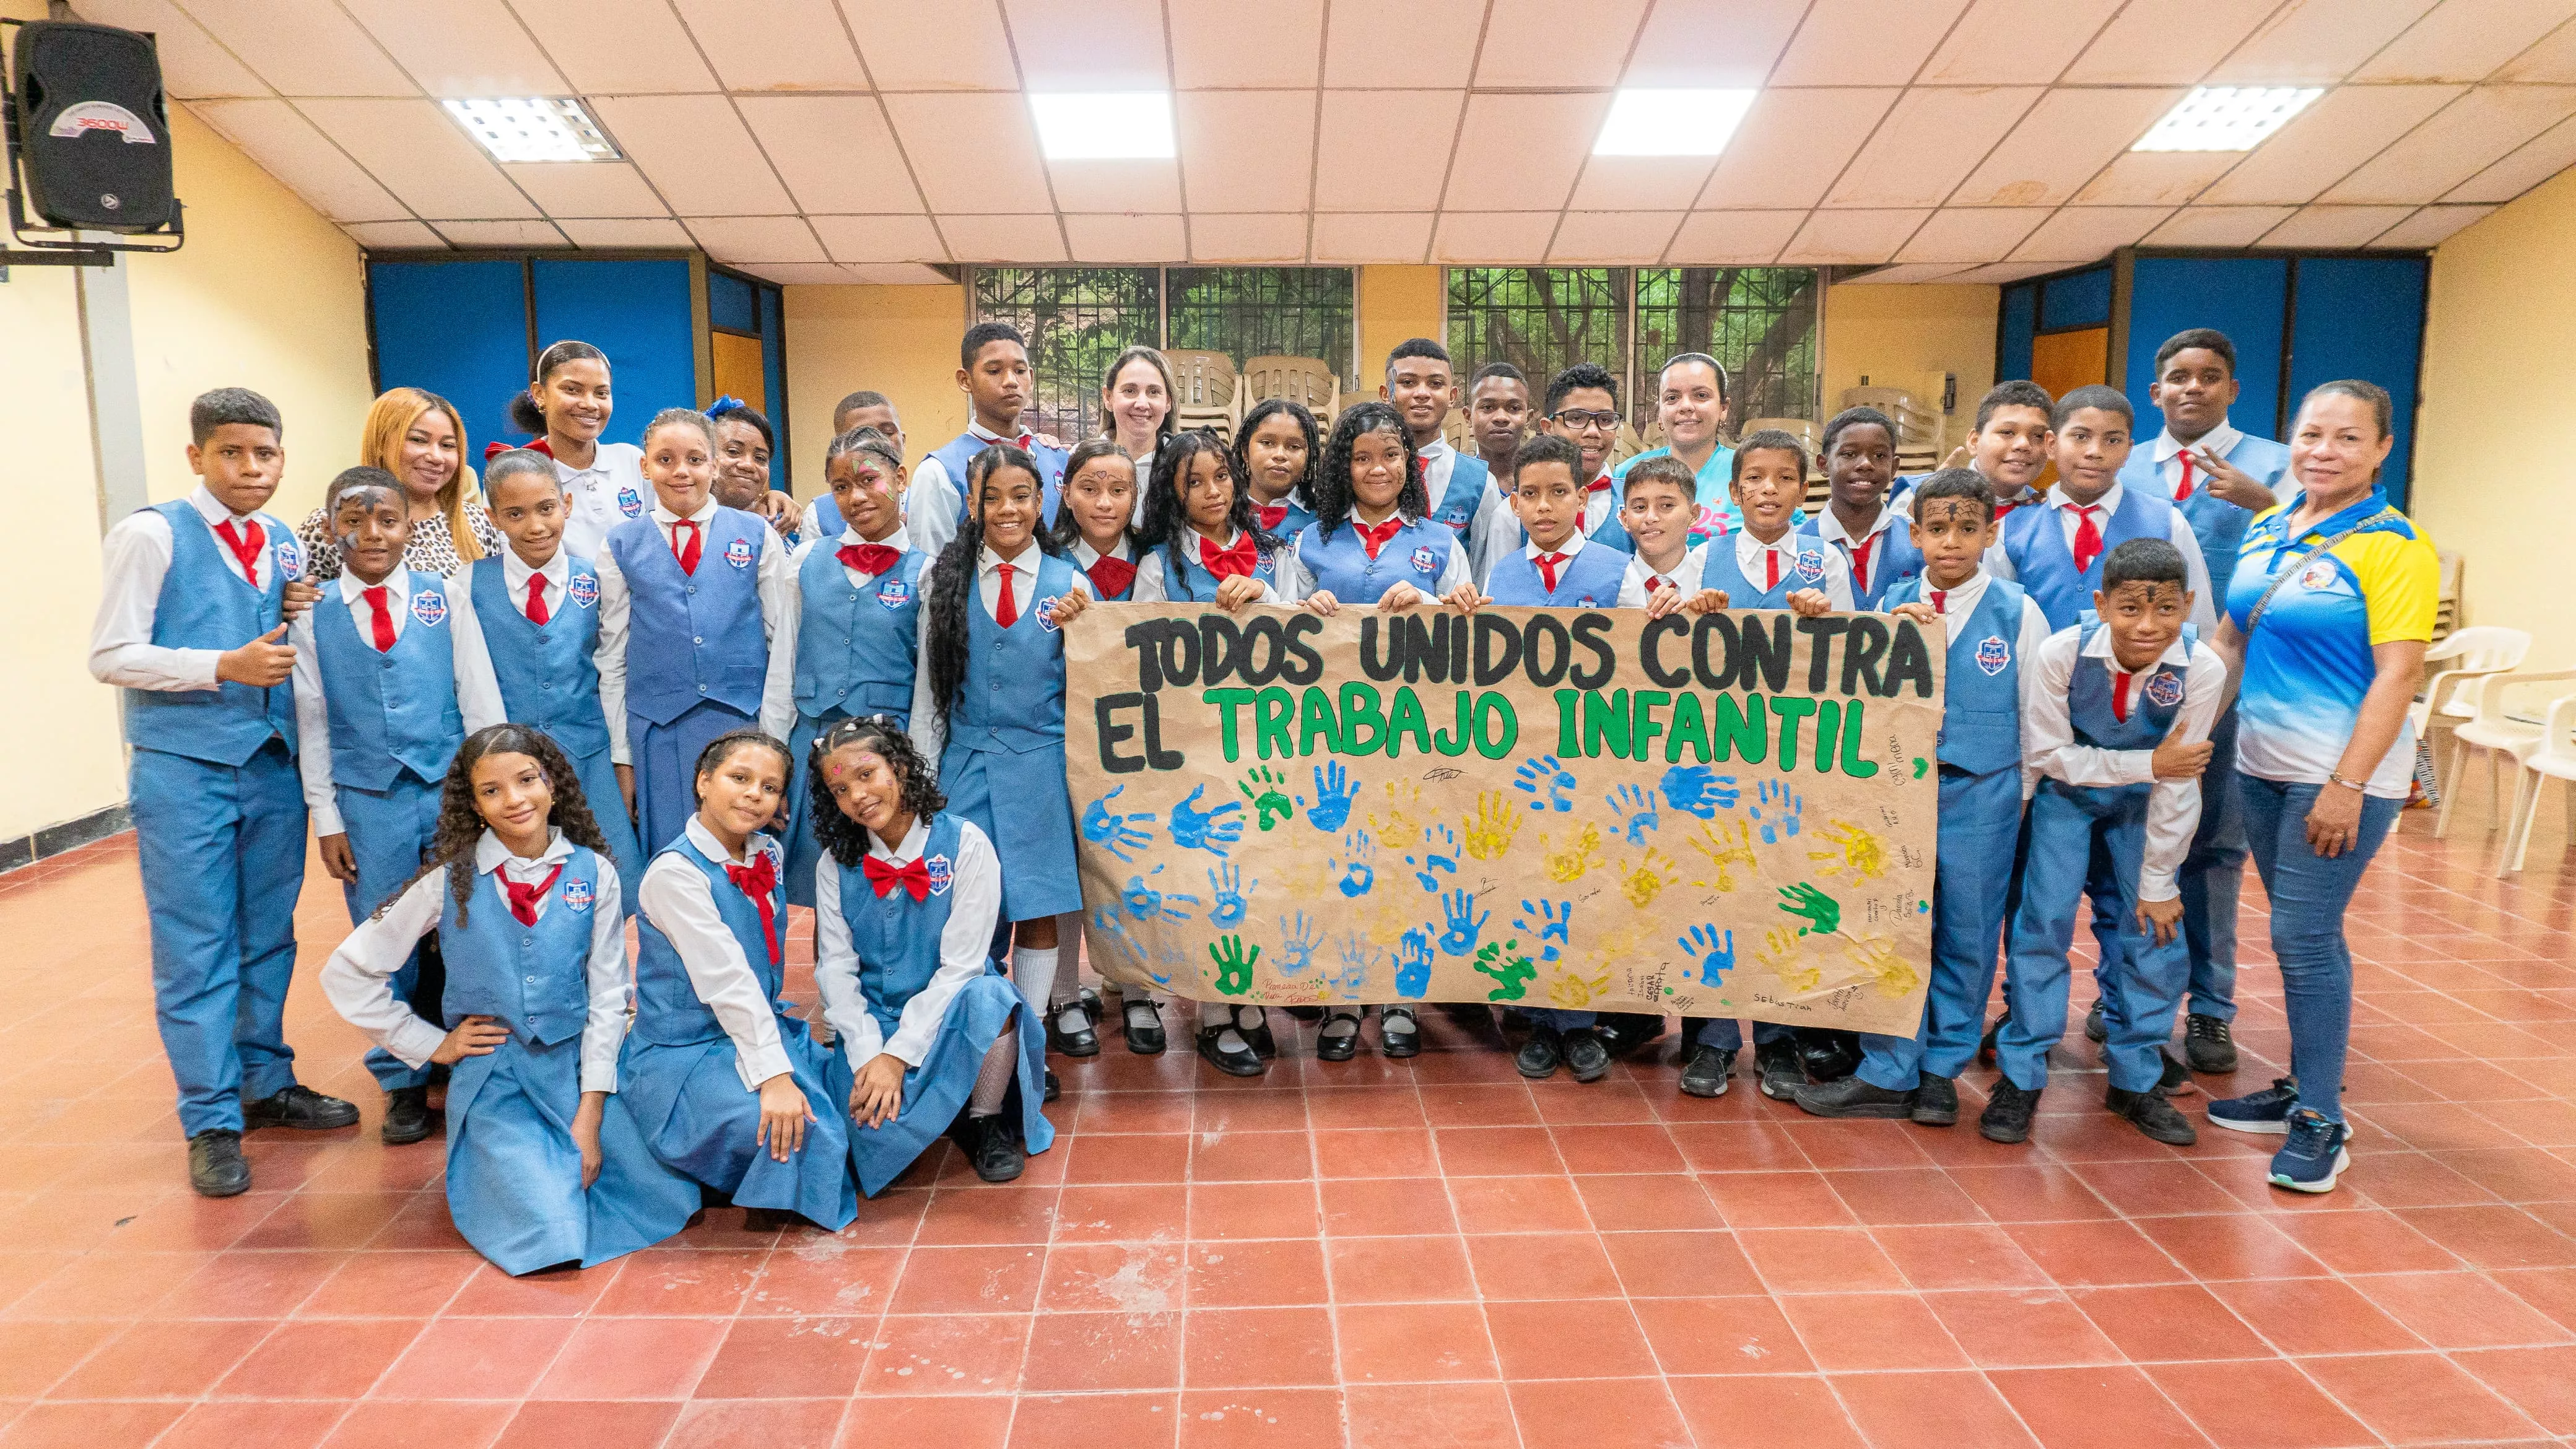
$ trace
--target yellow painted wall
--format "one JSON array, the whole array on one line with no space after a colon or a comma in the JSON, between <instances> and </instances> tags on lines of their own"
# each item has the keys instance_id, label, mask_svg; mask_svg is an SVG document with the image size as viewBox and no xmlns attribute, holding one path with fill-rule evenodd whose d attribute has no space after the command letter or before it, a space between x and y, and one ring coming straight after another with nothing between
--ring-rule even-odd
<instances>
[{"instance_id":1,"label":"yellow painted wall","mask_svg":"<svg viewBox=\"0 0 2576 1449\"><path fill-rule=\"evenodd\" d=\"M804 500L826 491L819 460L829 439L832 408L844 395L862 389L884 392L895 404L913 462L963 431L968 421L968 401L955 384L958 345L965 327L965 299L962 286L851 286L791 286L784 289L787 388L791 434L799 451L794 472L796 496Z\"/></svg>"},{"instance_id":2,"label":"yellow painted wall","mask_svg":"<svg viewBox=\"0 0 2576 1449\"><path fill-rule=\"evenodd\" d=\"M2576 171L2554 179L2441 244L2433 258L2410 510L2440 549L2463 556L2463 623L2516 626L2534 633L2531 668L2563 668L2576 663L2576 624L2565 607L2563 532L2553 526L2576 484L2576 459L2553 441L2576 385L2576 365L2564 343L2576 330L2576 276L2570 275L2571 237L2576 237Z\"/></svg>"},{"instance_id":3,"label":"yellow painted wall","mask_svg":"<svg viewBox=\"0 0 2576 1449\"><path fill-rule=\"evenodd\" d=\"M1976 400L1995 383L1995 341L2000 288L1980 285L1877 285L1857 283L1829 287L1825 305L1823 410L1827 416L1840 410L1843 392L1867 377L1871 385L1905 387L1937 406L1942 373L1957 374L1957 405L1944 431L1948 444L1959 442L1973 423Z\"/></svg>"},{"instance_id":4,"label":"yellow painted wall","mask_svg":"<svg viewBox=\"0 0 2576 1449\"><path fill-rule=\"evenodd\" d=\"M1384 380L1384 359L1397 344L1416 336L1442 340L1445 334L1444 268L1437 266L1378 265L1361 267L1358 293L1359 379L1362 389L1373 395Z\"/></svg>"}]
</instances>

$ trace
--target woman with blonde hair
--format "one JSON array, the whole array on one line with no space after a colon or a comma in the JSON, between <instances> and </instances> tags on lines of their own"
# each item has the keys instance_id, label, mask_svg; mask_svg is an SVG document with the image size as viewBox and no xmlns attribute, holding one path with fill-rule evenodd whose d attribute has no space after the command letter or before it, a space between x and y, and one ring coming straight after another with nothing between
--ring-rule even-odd
<instances>
[{"instance_id":1,"label":"woman with blonde hair","mask_svg":"<svg viewBox=\"0 0 2576 1449\"><path fill-rule=\"evenodd\" d=\"M405 387L388 390L372 403L361 431L359 464L388 471L402 482L413 524L403 566L445 577L500 549L501 538L475 491L473 472L466 466L466 435L458 412L447 400L426 390ZM342 571L339 550L324 511L316 508L304 521L298 532L309 562L310 576L318 582L333 579Z\"/></svg>"}]
</instances>

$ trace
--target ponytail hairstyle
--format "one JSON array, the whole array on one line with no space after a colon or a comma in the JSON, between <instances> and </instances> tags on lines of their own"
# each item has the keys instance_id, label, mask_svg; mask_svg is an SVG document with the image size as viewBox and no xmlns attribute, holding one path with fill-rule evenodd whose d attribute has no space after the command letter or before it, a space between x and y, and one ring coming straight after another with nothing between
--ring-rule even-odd
<instances>
[{"instance_id":1,"label":"ponytail hairstyle","mask_svg":"<svg viewBox=\"0 0 2576 1449\"><path fill-rule=\"evenodd\" d=\"M1430 502L1417 448L1399 412L1387 401L1371 400L1347 409L1337 419L1321 465L1314 474L1313 492L1320 537L1328 538L1355 512L1355 494L1351 479L1353 445L1364 434L1387 430L1403 443L1405 480L1396 502L1397 513L1415 521L1429 514ZM1405 353L1399 346L1398 355L1435 355L1427 353Z\"/></svg>"},{"instance_id":2,"label":"ponytail hairstyle","mask_svg":"<svg viewBox=\"0 0 2576 1449\"><path fill-rule=\"evenodd\" d=\"M512 396L507 407L507 419L514 430L545 437L549 431L547 419L536 396L552 373L568 363L583 360L596 360L605 370L610 364L601 349L585 342L567 339L550 344L537 358L529 386Z\"/></svg>"},{"instance_id":3,"label":"ponytail hairstyle","mask_svg":"<svg viewBox=\"0 0 2576 1449\"><path fill-rule=\"evenodd\" d=\"M1314 485L1323 444L1315 416L1301 403L1287 398L1270 398L1256 404L1236 429L1232 449L1238 475L1244 480L1247 493L1252 469L1248 452L1249 439L1256 429L1271 418L1284 413L1298 424L1306 441L1306 470L1287 493L1287 500L1310 513L1315 511Z\"/></svg>"},{"instance_id":4,"label":"ponytail hairstyle","mask_svg":"<svg viewBox=\"0 0 2576 1449\"><path fill-rule=\"evenodd\" d=\"M923 665L928 670L935 707L945 731L953 705L963 688L970 634L968 611L978 579L980 556L984 546L983 489L994 473L1017 468L1039 483L1041 476L1032 455L1012 444L995 442L976 454L968 463L958 529L930 568L927 600L928 616ZM1065 547L1043 526L1033 531L1033 540L1039 552L1062 557Z\"/></svg>"},{"instance_id":5,"label":"ponytail hairstyle","mask_svg":"<svg viewBox=\"0 0 2576 1449\"><path fill-rule=\"evenodd\" d=\"M542 477L561 494L563 485L550 456L530 448L512 448L492 456L487 462L483 476L483 488L487 503L497 504L498 490L504 481L524 474Z\"/></svg>"},{"instance_id":6,"label":"ponytail hairstyle","mask_svg":"<svg viewBox=\"0 0 2576 1449\"><path fill-rule=\"evenodd\" d=\"M714 459L718 451L713 424L706 414L695 409L682 407L663 408L654 414L641 434L641 441L648 451L653 434L666 427L679 426L693 428L705 440L710 459Z\"/></svg>"},{"instance_id":7,"label":"ponytail hairstyle","mask_svg":"<svg viewBox=\"0 0 2576 1449\"><path fill-rule=\"evenodd\" d=\"M1167 592L1177 592L1184 577L1183 558L1194 536L1182 493L1197 458L1213 457L1232 492L1226 519L1232 529L1255 539L1257 549L1266 555L1277 548L1280 541L1262 530L1243 475L1226 446L1209 431L1194 429L1174 435L1157 451L1147 492L1141 535L1147 545L1163 551Z\"/></svg>"},{"instance_id":8,"label":"ponytail hairstyle","mask_svg":"<svg viewBox=\"0 0 2576 1449\"><path fill-rule=\"evenodd\" d=\"M507 722L474 732L460 746L442 783L438 818L421 868L373 911L373 918L382 918L411 886L437 869L449 869L447 883L460 926L465 923L479 872L474 868L477 849L487 826L475 804L473 769L487 755L512 752L532 757L547 777L553 798L547 822L568 839L606 861L612 854L582 791L577 771L559 745L541 729ZM641 882L620 882L622 890L631 893Z\"/></svg>"},{"instance_id":9,"label":"ponytail hairstyle","mask_svg":"<svg viewBox=\"0 0 2576 1449\"><path fill-rule=\"evenodd\" d=\"M1115 457L1129 462L1133 473L1133 463L1116 443L1113 432L1081 440L1072 450L1064 467L1063 478L1069 484L1088 464L1104 457ZM1054 551L1068 553L1082 536L1071 507L1060 502L1057 518L1044 532ZM1125 531L1125 537L1135 546L1139 536L1137 529L1131 525ZM1145 480L1140 475L1137 484L1141 504Z\"/></svg>"},{"instance_id":10,"label":"ponytail hairstyle","mask_svg":"<svg viewBox=\"0 0 2576 1449\"><path fill-rule=\"evenodd\" d=\"M718 736L702 750L693 767L691 777L693 802L703 801L697 782L721 767L736 753L747 748L765 749L778 757L785 773L793 780L793 757L788 745L773 735L755 727L745 727L732 730Z\"/></svg>"},{"instance_id":11,"label":"ponytail hairstyle","mask_svg":"<svg viewBox=\"0 0 2576 1449\"><path fill-rule=\"evenodd\" d=\"M809 784L809 816L820 847L842 868L855 868L868 854L868 829L841 812L822 767L835 751L856 744L881 756L900 779L902 806L924 825L948 803L938 784L936 769L919 751L909 736L891 717L881 714L843 719L826 728L813 742L806 765Z\"/></svg>"}]
</instances>

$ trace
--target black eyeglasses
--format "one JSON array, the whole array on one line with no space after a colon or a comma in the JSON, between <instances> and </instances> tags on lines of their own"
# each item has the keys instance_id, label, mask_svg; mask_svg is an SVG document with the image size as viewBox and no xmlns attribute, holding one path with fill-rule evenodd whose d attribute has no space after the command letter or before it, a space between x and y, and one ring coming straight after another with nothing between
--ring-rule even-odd
<instances>
[{"instance_id":1,"label":"black eyeglasses","mask_svg":"<svg viewBox=\"0 0 2576 1449\"><path fill-rule=\"evenodd\" d=\"M1620 414L1614 410L1587 411L1583 410L1561 410L1550 415L1552 420L1570 428L1590 428L1602 430L1615 430L1620 424Z\"/></svg>"}]
</instances>

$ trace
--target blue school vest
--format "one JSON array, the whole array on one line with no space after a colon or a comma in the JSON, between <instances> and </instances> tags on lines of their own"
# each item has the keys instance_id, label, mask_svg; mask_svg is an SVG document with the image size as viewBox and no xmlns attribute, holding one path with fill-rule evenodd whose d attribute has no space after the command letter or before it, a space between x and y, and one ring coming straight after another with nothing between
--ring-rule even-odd
<instances>
[{"instance_id":1,"label":"blue school vest","mask_svg":"<svg viewBox=\"0 0 2576 1449\"><path fill-rule=\"evenodd\" d=\"M2195 470L2193 495L2177 506L2193 530L2212 581L2232 580L2244 534L2254 515L2251 510L2212 496L2205 476ZM2278 493L2291 461L2288 448L2272 440L2243 434L2224 457L2227 462ZM2118 475L2125 491L2141 491L2170 501L2171 494L2150 447L2135 448Z\"/></svg>"},{"instance_id":2,"label":"blue school vest","mask_svg":"<svg viewBox=\"0 0 2576 1449\"><path fill-rule=\"evenodd\" d=\"M1484 461L1461 450L1453 452L1451 469L1442 497L1434 502L1427 520L1444 524L1462 536L1470 529L1483 497L1490 470Z\"/></svg>"},{"instance_id":3,"label":"blue school vest","mask_svg":"<svg viewBox=\"0 0 2576 1449\"><path fill-rule=\"evenodd\" d=\"M973 587L968 600L969 650L963 680L947 722L947 744L990 753L1026 754L1063 744L1065 676L1061 633L1040 613L1056 598L1074 591L1076 570L1069 560L1033 551L1021 557L1038 559L1035 589L1030 603L1007 629L998 625L981 603L979 586Z\"/></svg>"},{"instance_id":4,"label":"blue school vest","mask_svg":"<svg viewBox=\"0 0 2576 1449\"><path fill-rule=\"evenodd\" d=\"M631 713L655 725L667 725L704 700L715 700L746 716L758 715L769 659L757 579L762 550L775 542L768 524L752 515L719 506L706 524L697 572L682 572L662 525L649 515L616 526L606 543L628 587L630 622L627 650L627 706Z\"/></svg>"},{"instance_id":5,"label":"blue school vest","mask_svg":"<svg viewBox=\"0 0 2576 1449\"><path fill-rule=\"evenodd\" d=\"M636 1011L631 1030L636 1037L653 1044L679 1046L714 1040L726 1034L712 1010L698 997L678 950L643 910L637 913ZM707 878L718 914L731 932L773 1009L784 1011L778 1000L783 984L783 969L771 963L757 907L732 881L721 863L699 850L684 832L660 853L679 856ZM784 859L777 842L766 834L753 836L753 849L770 855L780 880L772 912L785 945Z\"/></svg>"},{"instance_id":6,"label":"blue school vest","mask_svg":"<svg viewBox=\"0 0 2576 1449\"><path fill-rule=\"evenodd\" d=\"M1978 604L1947 648L1944 711L1936 755L1941 763L1979 776L2019 765L2021 760L2019 679L2021 624L2026 595L2015 582L1989 576ZM1919 574L1893 584L1880 605L1885 609L1925 599L1923 580Z\"/></svg>"},{"instance_id":7,"label":"blue school vest","mask_svg":"<svg viewBox=\"0 0 2576 1449\"><path fill-rule=\"evenodd\" d=\"M1302 563L1314 577L1317 589L1331 593L1343 603L1374 604L1397 582L1411 583L1425 595L1437 595L1438 584L1453 551L1460 546L1452 532L1428 519L1407 522L1371 560L1360 540L1354 522L1348 519L1329 536L1323 536L1320 522L1308 526L1299 536L1297 547Z\"/></svg>"},{"instance_id":8,"label":"blue school vest","mask_svg":"<svg viewBox=\"0 0 2576 1449\"><path fill-rule=\"evenodd\" d=\"M1184 525L1181 537L1172 545L1156 550L1164 561L1166 597L1173 602L1212 602L1222 581L1204 566L1200 557L1200 534ZM1276 550L1257 548L1257 559L1253 577L1266 584L1271 583L1275 576ZM1177 568L1172 557L1176 553L1180 556Z\"/></svg>"},{"instance_id":9,"label":"blue school vest","mask_svg":"<svg viewBox=\"0 0 2576 1449\"><path fill-rule=\"evenodd\" d=\"M899 1027L905 1006L927 985L941 965L941 942L954 900L952 888L961 835L960 817L943 812L932 818L922 858L931 878L931 894L918 903L900 886L879 897L860 866L840 868L840 906L857 960L865 1007L889 1038ZM987 975L995 972L988 959Z\"/></svg>"},{"instance_id":10,"label":"blue school vest","mask_svg":"<svg viewBox=\"0 0 2576 1449\"><path fill-rule=\"evenodd\" d=\"M1315 521L1315 516L1311 510L1293 501L1287 501L1280 505L1284 510L1277 526L1273 527L1265 526L1265 530L1285 544L1293 540L1310 524Z\"/></svg>"},{"instance_id":11,"label":"blue school vest","mask_svg":"<svg viewBox=\"0 0 2576 1449\"><path fill-rule=\"evenodd\" d=\"M527 619L523 600L511 599L501 556L492 556L473 563L468 587L508 720L540 728L573 756L590 756L609 747L610 742L599 694L599 679L594 656L599 630L597 569L586 559L568 556L563 596L549 600L549 621L540 627Z\"/></svg>"},{"instance_id":12,"label":"blue school vest","mask_svg":"<svg viewBox=\"0 0 2576 1449\"><path fill-rule=\"evenodd\" d=\"M939 460L960 499L960 517L971 511L965 500L969 462L993 442L974 435L970 430L929 454ZM1038 466L1042 508L1042 527L1053 527L1059 508L1063 473L1070 453L1034 443L1027 450Z\"/></svg>"},{"instance_id":13,"label":"blue school vest","mask_svg":"<svg viewBox=\"0 0 2576 1449\"><path fill-rule=\"evenodd\" d=\"M2124 488L2120 506L2103 523L2103 551L2085 571L2076 570L2063 525L2064 514L2055 506L2020 507L2005 516L2001 545L2028 597L2038 603L2052 631L2070 627L2090 606L2102 575L2103 561L2114 547L2133 538L2170 539L2172 506L2147 489Z\"/></svg>"},{"instance_id":14,"label":"blue school vest","mask_svg":"<svg viewBox=\"0 0 2576 1449\"><path fill-rule=\"evenodd\" d=\"M426 783L442 779L465 735L455 689L453 633L442 581L434 575L413 571L408 574L410 616L391 651L380 653L371 646L372 619L364 636L352 610L335 585L313 607L313 626L329 720L334 783L374 791L388 790L404 769Z\"/></svg>"},{"instance_id":15,"label":"blue school vest","mask_svg":"<svg viewBox=\"0 0 2576 1449\"><path fill-rule=\"evenodd\" d=\"M479 873L463 924L453 894L443 890L440 941L448 973L440 1008L451 1031L469 1015L493 1016L523 1040L543 1046L571 1039L583 1031L589 1010L587 969L598 900L599 860L590 850L574 844L535 926L524 925L510 913L497 871Z\"/></svg>"},{"instance_id":16,"label":"blue school vest","mask_svg":"<svg viewBox=\"0 0 2576 1449\"><path fill-rule=\"evenodd\" d=\"M1854 606L1862 611L1879 610L1888 590L1897 583L1921 573L1924 558L1912 542L1909 522L1902 517L1878 535L1878 542L1873 545L1869 564L1867 589L1854 586ZM1810 517L1794 530L1803 538L1836 549L1849 567L1853 562L1853 549L1840 539L1827 545L1821 535L1820 518Z\"/></svg>"},{"instance_id":17,"label":"blue school vest","mask_svg":"<svg viewBox=\"0 0 2576 1449\"><path fill-rule=\"evenodd\" d=\"M888 571L856 587L839 558L837 541L825 540L809 551L800 566L798 580L802 601L795 666L796 703L802 716L888 714L908 722L915 681L923 577L931 557L919 551L905 551Z\"/></svg>"},{"instance_id":18,"label":"blue school vest","mask_svg":"<svg viewBox=\"0 0 2576 1449\"><path fill-rule=\"evenodd\" d=\"M2107 661L2083 653L2102 626L2089 609L2080 617L2081 641L2068 686L2068 707L2072 734L2078 744L2114 751L2151 750L2169 734L2187 692L2185 670L2160 661L2137 688L2127 720L2116 719L2112 709L2113 674ZM2152 790L2151 782L2076 790L2056 782L2076 795L2111 805L2143 801Z\"/></svg>"},{"instance_id":19,"label":"blue school vest","mask_svg":"<svg viewBox=\"0 0 2576 1449\"><path fill-rule=\"evenodd\" d=\"M230 651L258 638L281 623L284 584L303 575L303 558L292 531L264 512L253 515L272 551L267 587L256 590L225 565L218 540L192 503L182 498L152 507L168 522L173 554L155 602L151 641L157 647ZM211 690L124 690L124 738L135 746L236 768L247 763L271 737L282 738L291 752L298 744L291 684L262 688L226 681Z\"/></svg>"},{"instance_id":20,"label":"blue school vest","mask_svg":"<svg viewBox=\"0 0 2576 1449\"><path fill-rule=\"evenodd\" d=\"M1516 549L1495 565L1483 591L1498 605L1546 607L1615 608L1632 556L1599 542L1590 542L1561 568L1555 591L1546 589L1542 573L1524 549Z\"/></svg>"},{"instance_id":21,"label":"blue school vest","mask_svg":"<svg viewBox=\"0 0 2576 1449\"><path fill-rule=\"evenodd\" d=\"M1786 609L1789 593L1802 589L1821 589L1826 576L1822 548L1802 545L1776 588L1767 589L1751 584L1738 567L1732 533L1712 538L1705 549L1701 587L1726 591L1730 609Z\"/></svg>"}]
</instances>

